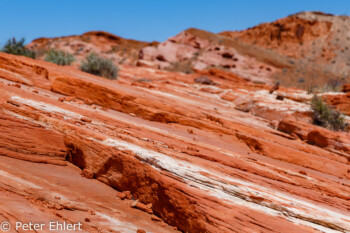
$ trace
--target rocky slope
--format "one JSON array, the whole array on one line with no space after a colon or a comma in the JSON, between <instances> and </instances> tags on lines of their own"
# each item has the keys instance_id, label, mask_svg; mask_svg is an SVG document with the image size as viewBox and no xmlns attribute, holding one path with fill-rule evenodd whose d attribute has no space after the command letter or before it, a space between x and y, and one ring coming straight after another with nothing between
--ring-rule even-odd
<instances>
[{"instance_id":1,"label":"rocky slope","mask_svg":"<svg viewBox=\"0 0 350 233\"><path fill-rule=\"evenodd\" d=\"M250 45L270 50L277 54L289 57L295 65L295 69L285 69L281 74L276 74L281 81L286 85L295 85L299 82L298 87L310 87L329 83L330 85L340 83L349 82L350 62L350 53L349 49L350 37L348 30L350 27L350 16L338 16L316 12L303 12L283 18L271 23L265 23L243 31L230 31L219 33L222 35L227 36Z\"/></svg>"},{"instance_id":2,"label":"rocky slope","mask_svg":"<svg viewBox=\"0 0 350 233\"><path fill-rule=\"evenodd\" d=\"M102 31L93 31L78 35L53 38L40 38L32 41L27 47L28 47L36 51L39 59L44 59L46 51L50 49L58 49L73 54L77 60L75 64L77 67L83 59L90 53L102 54L119 64L134 64L138 59L139 50L147 46L154 46L158 44L157 42L151 42L151 43L127 39Z\"/></svg>"},{"instance_id":3,"label":"rocky slope","mask_svg":"<svg viewBox=\"0 0 350 233\"><path fill-rule=\"evenodd\" d=\"M52 48L57 49L71 53L75 55L77 59L73 66L79 66L80 62L91 52L97 53L102 56L113 60L117 64L135 65L143 67L148 67L185 73L191 73L197 70L205 70L209 68L218 68L241 76L248 80L250 80L260 83L272 83L271 75L277 71L282 67L289 66L288 60L284 59L279 56L272 56L267 50L257 48L260 51L258 56L252 56L252 54L258 54L256 48L252 48L229 38L212 33L196 29L189 29L161 43L154 42L149 43L127 40L105 32L89 32L79 36L71 36L60 38L41 38L33 41L27 47L36 51L39 55L38 59L44 59L46 51Z\"/></svg>"},{"instance_id":4,"label":"rocky slope","mask_svg":"<svg viewBox=\"0 0 350 233\"><path fill-rule=\"evenodd\" d=\"M109 80L81 72L73 67L61 67L51 63L8 54L0 53L0 160L0 207L0 221L33 221L46 222L50 220L65 221L73 223L81 222L84 232L328 232L350 232L350 134L346 132L334 132L310 124L310 106L308 102L312 96L305 91L281 87L270 94L271 86L258 82L251 82L249 78L215 68L200 70L190 74L160 70L156 68L121 65L118 80ZM349 97L348 87L344 86L343 96ZM187 40L187 35L180 35L177 40Z\"/></svg>"},{"instance_id":5,"label":"rocky slope","mask_svg":"<svg viewBox=\"0 0 350 233\"><path fill-rule=\"evenodd\" d=\"M206 70L212 68L217 68L240 76L246 79L259 83L272 84L278 82L285 86L307 89L319 88L325 85L336 87L350 81L348 75L350 71L350 58L349 45L350 37L347 30L350 26L350 18L346 16L335 16L317 12L303 12L283 18L271 23L266 23L241 31L228 31L217 34L192 28L184 31L173 37L161 43L154 42L150 43L127 40L105 32L89 32L82 35L56 38L41 38L34 41L27 46L38 51L42 58L45 51L51 48L63 50L74 54L77 58L75 65L79 65L81 60L90 52L95 52L112 59L119 64L135 65L188 73L198 70Z\"/></svg>"}]
</instances>

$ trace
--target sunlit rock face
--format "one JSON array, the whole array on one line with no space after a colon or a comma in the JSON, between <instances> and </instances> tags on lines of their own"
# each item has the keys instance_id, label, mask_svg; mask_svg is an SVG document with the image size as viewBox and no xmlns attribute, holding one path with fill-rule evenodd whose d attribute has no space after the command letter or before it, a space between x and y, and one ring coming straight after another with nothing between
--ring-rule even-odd
<instances>
[{"instance_id":1,"label":"sunlit rock face","mask_svg":"<svg viewBox=\"0 0 350 233\"><path fill-rule=\"evenodd\" d=\"M90 53L95 53L112 60L117 64L134 65L186 73L214 68L235 74L257 83L273 84L277 82L284 86L295 87L309 89L326 85L336 85L350 82L348 75L350 71L349 61L350 55L348 46L349 38L347 29L350 28L350 18L346 16L337 16L316 12L302 12L271 22L262 24L240 31L227 31L219 33L213 33L193 28L185 30L163 42L147 42L125 39L107 32L99 31L88 32L80 35L51 38L40 38L31 42L27 47L36 50L39 59L44 59L46 51L50 49L62 50L73 54L77 59L72 65L78 67L83 59Z\"/></svg>"},{"instance_id":2,"label":"sunlit rock face","mask_svg":"<svg viewBox=\"0 0 350 233\"><path fill-rule=\"evenodd\" d=\"M131 232L142 230L156 232L187 232L253 232L340 232L349 231L349 168L350 148L349 133L330 131L311 124L311 112L309 102L312 96L301 90L281 87L271 93L271 86L250 81L238 75L218 69L211 69L188 74L159 70L154 68L134 67L121 65L118 79L113 81L82 72L73 67L61 67L51 63L0 53L1 86L0 103L1 172L0 191L2 218L11 221L48 221L52 219L82 222L85 232L98 232L108 230Z\"/></svg>"},{"instance_id":3,"label":"sunlit rock face","mask_svg":"<svg viewBox=\"0 0 350 233\"><path fill-rule=\"evenodd\" d=\"M216 34L195 29L188 29L161 43L128 40L105 32L89 32L82 35L57 38L42 38L33 41L28 47L42 52L36 60L24 57L0 53L0 221L40 222L61 221L81 223L84 232L296 232L350 232L350 135L348 131L336 132L312 124L313 111L310 104L313 94L305 88L309 85L328 83L327 79L314 79L306 72L302 78L293 75L304 71L304 58L299 56L303 48L309 48L313 42L326 40L335 34L334 25L340 25L339 17L313 13L300 13L269 24L265 24L240 32L227 32ZM80 63L91 51L111 60L120 67L117 80L110 80L79 71ZM317 95L330 105L349 115L349 84L345 84L336 92L318 92ZM60 66L44 61L44 51L51 48L59 49L75 54L76 60L72 66ZM324 59L332 54L326 49ZM329 63L321 68L332 69Z\"/></svg>"}]
</instances>

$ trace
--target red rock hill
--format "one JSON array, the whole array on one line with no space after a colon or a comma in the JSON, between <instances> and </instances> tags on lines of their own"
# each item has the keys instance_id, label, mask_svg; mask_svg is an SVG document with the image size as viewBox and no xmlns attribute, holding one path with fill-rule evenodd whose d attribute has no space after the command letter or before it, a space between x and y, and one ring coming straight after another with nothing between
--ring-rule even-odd
<instances>
[{"instance_id":1,"label":"red rock hill","mask_svg":"<svg viewBox=\"0 0 350 233\"><path fill-rule=\"evenodd\" d=\"M114 81L83 73L72 67L61 67L51 63L0 53L0 155L0 201L1 210L0 220L46 222L50 220L82 222L84 232L114 231L135 232L139 229L155 232L228 232L345 232L350 230L349 205L350 181L350 134L342 132L333 132L310 124L310 108L308 102L311 96L304 91L282 87L270 95L269 86L248 81L229 72L213 69L186 74L141 67L121 66L119 79ZM200 84L193 81L204 75L212 81L208 84Z\"/></svg>"},{"instance_id":2,"label":"red rock hill","mask_svg":"<svg viewBox=\"0 0 350 233\"><path fill-rule=\"evenodd\" d=\"M289 86L309 89L326 85L339 85L350 81L348 76L350 69L348 43L350 39L347 32L350 27L350 19L346 16L335 16L317 12L303 12L283 18L271 23L266 23L241 31L228 31L217 34L195 29L188 29L161 43L154 42L150 43L124 39L106 32L89 32L79 36L73 36L54 38L41 38L34 41L27 46L38 51L42 58L46 50L54 48L66 51L75 55L77 59L75 65L79 66L80 62L87 54L94 52L111 59L118 64L125 64L169 70L186 73L213 68L221 69L241 76L248 80L252 80L257 82L270 83L280 82L284 86Z\"/></svg>"}]
</instances>

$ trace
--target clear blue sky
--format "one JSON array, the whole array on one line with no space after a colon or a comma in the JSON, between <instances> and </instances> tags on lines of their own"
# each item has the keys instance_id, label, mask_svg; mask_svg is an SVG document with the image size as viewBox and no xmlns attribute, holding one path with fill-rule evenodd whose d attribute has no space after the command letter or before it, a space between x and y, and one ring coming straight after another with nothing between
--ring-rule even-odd
<instances>
[{"instance_id":1,"label":"clear blue sky","mask_svg":"<svg viewBox=\"0 0 350 233\"><path fill-rule=\"evenodd\" d=\"M25 37L27 42L40 37L50 37L79 34L92 30L104 30L126 38L148 41L162 41L188 28L193 27L214 32L218 32L226 30L241 30L265 22L273 21L279 18L298 12L307 10L322 11L329 13L350 15L350 0L289 0L258 0L254 1L246 0L241 1L229 0L132 0L33 0L0 0L0 47L10 37L15 36L16 38Z\"/></svg>"}]
</instances>

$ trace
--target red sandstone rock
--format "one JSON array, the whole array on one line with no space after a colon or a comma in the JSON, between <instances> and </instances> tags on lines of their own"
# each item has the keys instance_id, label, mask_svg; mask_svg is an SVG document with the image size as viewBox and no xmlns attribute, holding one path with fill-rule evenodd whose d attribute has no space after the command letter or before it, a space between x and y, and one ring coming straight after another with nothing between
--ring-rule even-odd
<instances>
[{"instance_id":1,"label":"red sandstone rock","mask_svg":"<svg viewBox=\"0 0 350 233\"><path fill-rule=\"evenodd\" d=\"M350 92L346 92L348 93L332 93L328 95L328 94L323 95L323 97L327 102L329 104L333 106L344 114L350 115Z\"/></svg>"},{"instance_id":2,"label":"red sandstone rock","mask_svg":"<svg viewBox=\"0 0 350 233\"><path fill-rule=\"evenodd\" d=\"M136 208L137 203L138 205L138 200L135 200L131 202L130 206L134 208Z\"/></svg>"},{"instance_id":3,"label":"red sandstone rock","mask_svg":"<svg viewBox=\"0 0 350 233\"><path fill-rule=\"evenodd\" d=\"M153 214L152 208L152 204L148 205L146 205L142 203L137 200L133 201L130 205L131 205L131 207L139 209L150 214Z\"/></svg>"},{"instance_id":4,"label":"red sandstone rock","mask_svg":"<svg viewBox=\"0 0 350 233\"><path fill-rule=\"evenodd\" d=\"M123 192L128 200L132 200L133 196L132 198L132 195L130 191L125 191ZM135 202L135 204L136 204L136 203Z\"/></svg>"},{"instance_id":5,"label":"red sandstone rock","mask_svg":"<svg viewBox=\"0 0 350 233\"><path fill-rule=\"evenodd\" d=\"M84 178L85 177L89 179L92 179L94 176L94 174L91 170L87 169L83 169L81 174Z\"/></svg>"},{"instance_id":6,"label":"red sandstone rock","mask_svg":"<svg viewBox=\"0 0 350 233\"><path fill-rule=\"evenodd\" d=\"M302 87L323 86L341 79L343 73L349 73L349 67L345 65L347 57L342 55L346 50L341 44L346 44L347 38L347 33L341 29L348 27L349 22L347 17L330 15L319 12L301 12L275 21L270 23L264 23L242 31L227 31L218 34L234 39L235 41L242 42L248 47L252 46L256 57L262 57L274 64L279 64L284 68L282 72L278 72L278 79L283 81L283 85L288 85ZM330 69L334 70L331 76L323 71ZM263 55L267 49L270 55ZM265 68L260 67L261 71ZM261 47L264 50L260 51Z\"/></svg>"},{"instance_id":7,"label":"red sandstone rock","mask_svg":"<svg viewBox=\"0 0 350 233\"><path fill-rule=\"evenodd\" d=\"M92 121L92 120L86 117L82 117L81 120L81 121L89 123L93 122Z\"/></svg>"},{"instance_id":8,"label":"red sandstone rock","mask_svg":"<svg viewBox=\"0 0 350 233\"><path fill-rule=\"evenodd\" d=\"M126 194L122 192L118 192L117 195L117 197L121 199L122 200L124 200L125 199L127 195Z\"/></svg>"},{"instance_id":9,"label":"red sandstone rock","mask_svg":"<svg viewBox=\"0 0 350 233\"><path fill-rule=\"evenodd\" d=\"M200 76L200 77L194 79L195 82L198 83L203 84L207 84L209 85L213 83L212 80L211 81L208 77L204 76Z\"/></svg>"},{"instance_id":10,"label":"red sandstone rock","mask_svg":"<svg viewBox=\"0 0 350 233\"><path fill-rule=\"evenodd\" d=\"M162 221L160 218L154 215L152 215L151 218L152 220L158 222Z\"/></svg>"},{"instance_id":11,"label":"red sandstone rock","mask_svg":"<svg viewBox=\"0 0 350 233\"><path fill-rule=\"evenodd\" d=\"M339 132L337 133L320 127L307 124L288 119L287 119L280 122L278 126L278 130L282 131L289 134L293 134L297 136L308 143L323 148L334 151L339 151L339 153L344 153L343 156L348 159L350 158L350 133Z\"/></svg>"},{"instance_id":12,"label":"red sandstone rock","mask_svg":"<svg viewBox=\"0 0 350 233\"><path fill-rule=\"evenodd\" d=\"M29 122L12 116L2 112L0 115L0 154L15 158L36 162L60 164L64 164L63 160L64 160L66 149L63 142L63 136L55 131L45 128L38 124Z\"/></svg>"},{"instance_id":13,"label":"red sandstone rock","mask_svg":"<svg viewBox=\"0 0 350 233\"><path fill-rule=\"evenodd\" d=\"M272 23L261 24L255 27L239 32L223 32L220 34L243 40L245 43L253 43L254 39L259 38L261 39L255 42L255 44L262 47L279 51L281 53L291 56L300 56L300 51L301 47L296 45L300 43L306 43L327 34L330 30L332 23L324 20L308 19L301 13L280 19Z\"/></svg>"},{"instance_id":14,"label":"red sandstone rock","mask_svg":"<svg viewBox=\"0 0 350 233\"><path fill-rule=\"evenodd\" d=\"M297 136L301 139L305 141L307 140L307 136L310 129L310 128L309 124L307 124L303 123L288 119L283 119L285 120L280 121L277 127L278 130L289 134L293 134Z\"/></svg>"},{"instance_id":15,"label":"red sandstone rock","mask_svg":"<svg viewBox=\"0 0 350 233\"><path fill-rule=\"evenodd\" d=\"M307 134L307 142L318 146L322 148L332 148L332 149L344 152L350 155L350 134L345 134L344 137L339 137L339 134L322 129L316 129L318 130L313 130Z\"/></svg>"},{"instance_id":16,"label":"red sandstone rock","mask_svg":"<svg viewBox=\"0 0 350 233\"><path fill-rule=\"evenodd\" d=\"M55 38L40 38L33 41L26 47L36 50L47 49L47 45L50 44L56 48L70 53L74 53L77 60L73 65L78 66L81 60L85 58L89 53L93 52L101 54L109 54L108 58L118 61L122 61L125 55L125 49L130 57L124 61L130 64L135 64L136 62L135 58L137 58L140 49L147 46L153 46L157 44L157 42L151 42L151 43L139 41L125 39L112 34L107 32L99 31L91 31L79 36L71 36ZM44 56L39 56L40 59L44 59Z\"/></svg>"},{"instance_id":17,"label":"red sandstone rock","mask_svg":"<svg viewBox=\"0 0 350 233\"><path fill-rule=\"evenodd\" d=\"M342 92L346 92L344 93L350 92L350 84L344 84L342 87Z\"/></svg>"},{"instance_id":18,"label":"red sandstone rock","mask_svg":"<svg viewBox=\"0 0 350 233\"><path fill-rule=\"evenodd\" d=\"M213 69L190 74L156 70L150 68L121 66L119 81L108 80L81 72L71 67L61 67L42 61L0 53L1 82L0 105L0 208L2 212L0 219L5 218L12 222L17 219L46 221L58 218L84 222L84 230L88 232L109 231L136 231L141 228L151 232L173 232L177 229L187 232L311 232L336 230L345 232L350 230L349 207L349 134L342 132L332 132L310 124L308 97L313 97L300 90L281 87L277 91L286 97L282 100L276 100L277 93L269 94L269 85L250 82L239 76L225 71ZM181 43L195 50L206 48L208 41L199 35L194 36L189 34L169 39L168 43ZM209 46L207 53L218 51L212 61L224 59L244 59L235 52ZM201 75L207 75L216 85L210 86L211 90L204 90L192 80ZM135 81L145 77L152 81L152 86L131 86ZM97 40L112 40L119 44L118 38L106 35L91 35ZM248 112L237 111L236 106L252 103ZM58 101L62 95L81 101ZM173 54L163 58L159 63L167 63ZM14 82L22 84L20 89L7 84ZM124 197L138 202L120 200L115 196ZM278 131L270 128L278 122ZM86 174L90 179L81 178L80 173ZM302 140L295 140L289 135L295 135ZM31 91L34 87L39 91L35 94ZM167 44L166 49L176 48ZM130 208L131 202L134 207L143 211ZM15 79L16 74L24 79ZM128 190L121 193L115 190Z\"/></svg>"},{"instance_id":19,"label":"red sandstone rock","mask_svg":"<svg viewBox=\"0 0 350 233\"><path fill-rule=\"evenodd\" d=\"M347 61L346 52L347 48L341 45L346 44L348 35L341 29L349 27L347 17L329 15L318 12L301 12L270 23L261 24L243 31L229 31L216 34L192 28L188 29L161 43L155 42L150 43L125 39L107 32L97 31L88 32L81 35L52 38L40 38L33 41L27 47L35 50L42 51L53 48L74 54L77 59L72 65L77 68L82 60L91 52L97 53L112 60L117 64L135 65L155 69L165 69L185 73L196 71L204 71L211 67L216 67L228 73L235 74L257 83L274 83L276 78L283 82L283 85L294 86L305 89L314 86L322 86L342 78L344 73L349 73L350 67L345 65ZM6 76L16 82L28 85L33 85L32 81L15 75L1 70L0 75L4 72ZM332 75L327 74L327 70L332 70ZM45 55L40 55L38 59L43 59Z\"/></svg>"}]
</instances>

